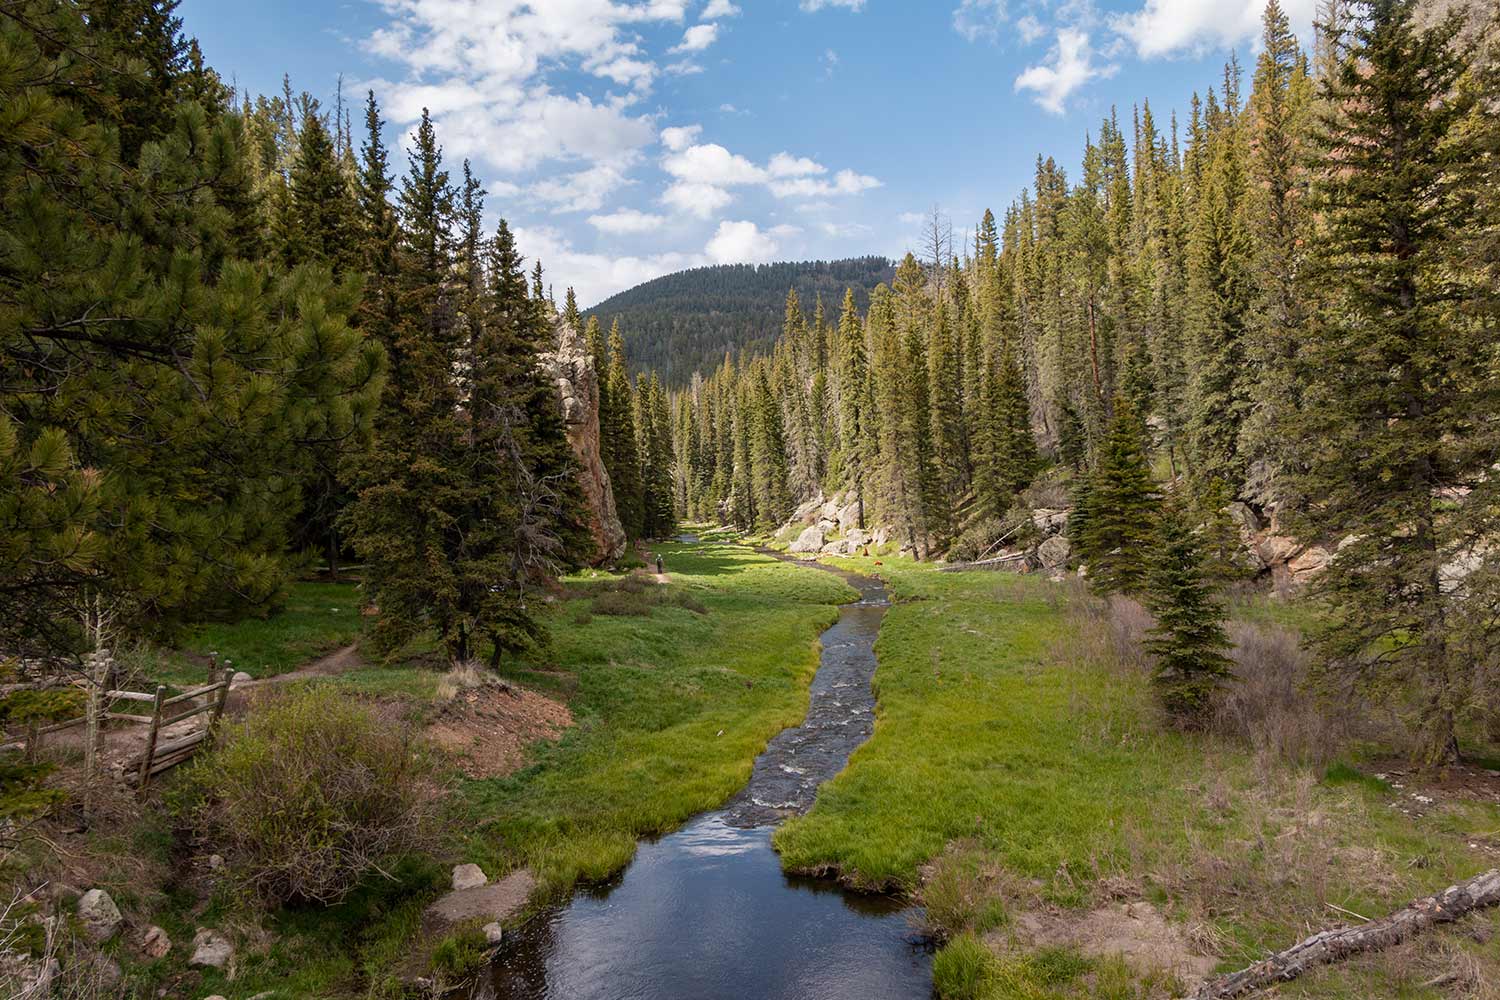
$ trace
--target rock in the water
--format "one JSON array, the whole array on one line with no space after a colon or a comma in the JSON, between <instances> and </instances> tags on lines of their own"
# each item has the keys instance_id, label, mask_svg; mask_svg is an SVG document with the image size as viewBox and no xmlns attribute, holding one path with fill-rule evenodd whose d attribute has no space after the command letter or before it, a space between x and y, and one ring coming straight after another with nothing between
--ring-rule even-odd
<instances>
[{"instance_id":1,"label":"rock in the water","mask_svg":"<svg viewBox=\"0 0 1500 1000\"><path fill-rule=\"evenodd\" d=\"M222 969L229 965L233 958L233 947L228 938L216 930L200 927L193 938L193 952L188 964L195 967L207 967Z\"/></svg>"},{"instance_id":2,"label":"rock in the water","mask_svg":"<svg viewBox=\"0 0 1500 1000\"><path fill-rule=\"evenodd\" d=\"M463 890L485 885L489 880L481 868L477 864L469 863L455 866L452 873L452 889L457 890Z\"/></svg>"},{"instance_id":3,"label":"rock in the water","mask_svg":"<svg viewBox=\"0 0 1500 1000\"><path fill-rule=\"evenodd\" d=\"M76 912L87 936L95 943L102 943L113 938L123 924L123 918L118 908L107 892L96 888L88 891L79 899Z\"/></svg>"},{"instance_id":4,"label":"rock in the water","mask_svg":"<svg viewBox=\"0 0 1500 1000\"><path fill-rule=\"evenodd\" d=\"M1071 544L1065 536L1055 535L1044 540L1037 549L1037 557L1043 567L1050 570L1058 569L1065 566L1071 554Z\"/></svg>"},{"instance_id":5,"label":"rock in the water","mask_svg":"<svg viewBox=\"0 0 1500 1000\"><path fill-rule=\"evenodd\" d=\"M612 562L625 553L626 536L619 518L610 480L600 454L599 399L600 376L581 334L559 316L554 321L554 350L540 354L540 365L556 386L567 436L578 465L578 478L587 508L588 527L597 548L596 565Z\"/></svg>"},{"instance_id":6,"label":"rock in the water","mask_svg":"<svg viewBox=\"0 0 1500 1000\"><path fill-rule=\"evenodd\" d=\"M824 535L821 529L815 526L804 529L789 547L788 551L795 553L810 553L820 551L824 544Z\"/></svg>"},{"instance_id":7,"label":"rock in the water","mask_svg":"<svg viewBox=\"0 0 1500 1000\"><path fill-rule=\"evenodd\" d=\"M146 930L141 938L139 948L142 955L151 959L158 959L164 957L171 949L172 943L166 931L160 927L153 925Z\"/></svg>"},{"instance_id":8,"label":"rock in the water","mask_svg":"<svg viewBox=\"0 0 1500 1000\"><path fill-rule=\"evenodd\" d=\"M502 926L498 921L493 921L484 925L483 929L487 942L492 946L502 943L504 935Z\"/></svg>"}]
</instances>

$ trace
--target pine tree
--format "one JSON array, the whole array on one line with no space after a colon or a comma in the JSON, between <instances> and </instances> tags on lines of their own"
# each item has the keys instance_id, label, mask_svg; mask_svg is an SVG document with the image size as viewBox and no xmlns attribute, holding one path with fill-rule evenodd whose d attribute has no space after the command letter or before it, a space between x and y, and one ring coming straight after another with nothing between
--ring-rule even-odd
<instances>
[{"instance_id":1,"label":"pine tree","mask_svg":"<svg viewBox=\"0 0 1500 1000\"><path fill-rule=\"evenodd\" d=\"M602 395L608 406L607 412L601 413L601 438L607 440L607 448L600 449L611 458L613 464L607 466L618 513L626 534L632 538L641 538L645 529L644 487L640 452L638 447L639 431L634 416L636 408L635 395L628 372L622 335L617 321L612 327L608 343L609 357L608 374Z\"/></svg>"},{"instance_id":2,"label":"pine tree","mask_svg":"<svg viewBox=\"0 0 1500 1000\"><path fill-rule=\"evenodd\" d=\"M1317 581L1328 611L1311 637L1326 670L1375 690L1398 690L1417 703L1423 759L1431 764L1456 759L1459 718L1469 705L1470 666L1450 641L1460 597L1445 590L1439 568L1462 539L1453 533L1487 528L1443 516L1438 496L1446 486L1483 479L1492 458L1480 436L1466 432L1490 420L1488 358L1474 347L1480 332L1452 303L1462 300L1495 302L1495 289L1464 284L1469 274L1453 259L1452 237L1476 225L1468 171L1484 157L1465 128L1474 96L1458 85L1466 67L1455 51L1456 17L1424 31L1416 25L1414 4L1400 0L1352 4L1350 31L1339 47L1346 51L1325 85L1317 138L1324 167L1315 179L1313 201L1323 221L1311 251L1307 286L1318 307L1296 363L1306 393L1287 431L1304 446L1294 483L1297 494L1314 499L1292 522L1301 536L1342 539L1337 556Z\"/></svg>"},{"instance_id":3,"label":"pine tree","mask_svg":"<svg viewBox=\"0 0 1500 1000\"><path fill-rule=\"evenodd\" d=\"M333 143L320 117L315 114L306 120L298 141L298 152L291 171L289 205L295 221L284 254L291 263L313 262L326 263L337 276L355 267L357 246L350 224L354 216L353 200L347 179L337 160Z\"/></svg>"},{"instance_id":4,"label":"pine tree","mask_svg":"<svg viewBox=\"0 0 1500 1000\"><path fill-rule=\"evenodd\" d=\"M1224 611L1208 582L1206 560L1190 516L1181 501L1170 494L1159 515L1144 599L1157 620L1148 634L1146 646L1156 659L1152 678L1160 701L1177 724L1191 729L1203 726L1212 707L1214 693L1231 674L1232 662L1226 654L1231 644L1223 625Z\"/></svg>"},{"instance_id":5,"label":"pine tree","mask_svg":"<svg viewBox=\"0 0 1500 1000\"><path fill-rule=\"evenodd\" d=\"M1114 413L1087 488L1088 512L1082 542L1083 558L1087 559L1090 584L1101 594L1121 593L1131 595L1141 593L1145 584L1153 537L1156 502L1144 445L1146 431L1129 400L1117 396L1113 404Z\"/></svg>"},{"instance_id":6,"label":"pine tree","mask_svg":"<svg viewBox=\"0 0 1500 1000\"><path fill-rule=\"evenodd\" d=\"M873 450L871 420L873 404L864 326L858 315L852 289L846 289L838 326L838 339L840 347L839 390L839 435L840 479L854 492L859 514L859 525L864 526L866 498Z\"/></svg>"}]
</instances>

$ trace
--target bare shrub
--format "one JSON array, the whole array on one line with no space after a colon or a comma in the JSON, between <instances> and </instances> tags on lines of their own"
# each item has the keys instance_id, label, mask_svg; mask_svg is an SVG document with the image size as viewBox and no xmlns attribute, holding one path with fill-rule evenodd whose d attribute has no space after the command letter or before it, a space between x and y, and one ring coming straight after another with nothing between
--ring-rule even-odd
<instances>
[{"instance_id":1,"label":"bare shrub","mask_svg":"<svg viewBox=\"0 0 1500 1000\"><path fill-rule=\"evenodd\" d=\"M225 858L231 878L269 904L310 901L328 904L338 901L371 875L387 876L395 862L428 846L437 793L431 761L421 752L411 730L377 718L363 706L331 688L315 687L261 700L243 720L228 727L218 748L191 768L190 786L197 797L189 811L200 833Z\"/></svg>"},{"instance_id":2,"label":"bare shrub","mask_svg":"<svg viewBox=\"0 0 1500 1000\"><path fill-rule=\"evenodd\" d=\"M1228 628L1233 643L1234 679L1221 694L1213 722L1214 730L1245 742L1258 754L1302 763L1325 764L1336 755L1349 736L1348 705L1337 711L1308 684L1311 663L1296 634L1281 627L1235 622Z\"/></svg>"},{"instance_id":3,"label":"bare shrub","mask_svg":"<svg viewBox=\"0 0 1500 1000\"><path fill-rule=\"evenodd\" d=\"M437 683L436 695L438 702L448 702L464 692L488 685L494 680L494 674L476 661L467 661L451 667Z\"/></svg>"}]
</instances>

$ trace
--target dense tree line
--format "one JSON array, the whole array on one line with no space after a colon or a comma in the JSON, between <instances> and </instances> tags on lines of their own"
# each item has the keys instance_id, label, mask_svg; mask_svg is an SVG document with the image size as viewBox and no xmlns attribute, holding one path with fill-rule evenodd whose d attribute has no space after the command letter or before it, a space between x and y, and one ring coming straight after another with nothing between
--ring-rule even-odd
<instances>
[{"instance_id":1,"label":"dense tree line","mask_svg":"<svg viewBox=\"0 0 1500 1000\"><path fill-rule=\"evenodd\" d=\"M389 649L421 633L436 633L454 661L512 648L539 635L526 601L533 587L582 555L577 492L554 389L538 368L537 353L551 341L553 308L543 295L540 265L528 276L507 225L485 231L482 187L467 165L453 178L425 113L399 172L393 167L375 94L368 94L360 149L342 95L332 112L304 93L237 101L180 31L174 0L3 0L0 20L0 656L65 656L208 616L265 612L311 548L323 552L334 572L346 546L362 559L365 596L378 611L376 636Z\"/></svg>"},{"instance_id":2,"label":"dense tree line","mask_svg":"<svg viewBox=\"0 0 1500 1000\"><path fill-rule=\"evenodd\" d=\"M997 219L988 211L960 256L935 221L925 260L909 254L863 308L847 295L837 316L807 310L795 287L786 299L780 339L763 355L731 357L684 389L674 409L677 507L686 515L768 531L817 491L850 490L868 523L890 526L895 541L921 556L941 552L966 524L1004 515L1040 470L1070 485L1077 505L1070 534L1100 589L1147 596L1159 613L1164 682L1178 707L1203 703L1194 664L1211 680L1222 671L1223 634L1201 619L1216 607L1207 587L1234 570L1234 534L1223 508L1236 499L1277 526L1338 550L1318 586L1332 610L1311 638L1330 674L1406 698L1432 759L1451 759L1460 722L1477 714L1500 717L1493 623L1500 598L1489 550L1494 538L1497 387L1497 96L1492 9L1439 19L1413 0L1326 1L1313 54L1302 52L1279 5L1271 0L1247 97L1237 61L1191 106L1185 127L1143 105L1123 120L1113 111L1084 146L1081 174L1072 182L1052 158L1037 158L1034 184ZM1178 483L1164 504L1162 479Z\"/></svg>"},{"instance_id":3,"label":"dense tree line","mask_svg":"<svg viewBox=\"0 0 1500 1000\"><path fill-rule=\"evenodd\" d=\"M822 300L832 309L847 289L854 289L861 310L867 305L869 290L893 277L893 263L880 256L842 260L762 264L734 264L695 268L657 278L606 299L588 311L605 323L620 322L625 333L630 362L637 370L655 371L670 389L681 388L695 372L709 370L727 354L761 354L769 351L781 332L782 301L789 287L810 307Z\"/></svg>"}]
</instances>

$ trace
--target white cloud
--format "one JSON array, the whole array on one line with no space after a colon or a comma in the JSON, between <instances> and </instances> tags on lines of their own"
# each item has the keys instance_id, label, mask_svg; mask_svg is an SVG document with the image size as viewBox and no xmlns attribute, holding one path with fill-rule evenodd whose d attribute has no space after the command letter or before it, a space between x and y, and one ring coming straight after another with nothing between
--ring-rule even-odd
<instances>
[{"instance_id":1,"label":"white cloud","mask_svg":"<svg viewBox=\"0 0 1500 1000\"><path fill-rule=\"evenodd\" d=\"M743 156L732 153L719 144L710 143L690 146L678 152L671 153L662 160L662 168L669 174L682 181L724 186L762 183L767 179L768 173Z\"/></svg>"},{"instance_id":2,"label":"white cloud","mask_svg":"<svg viewBox=\"0 0 1500 1000\"><path fill-rule=\"evenodd\" d=\"M857 12L863 9L865 0L801 0L800 7L804 12L815 12L827 8L842 8Z\"/></svg>"},{"instance_id":3,"label":"white cloud","mask_svg":"<svg viewBox=\"0 0 1500 1000\"><path fill-rule=\"evenodd\" d=\"M954 29L968 41L973 42L983 39L992 42L998 40L1000 26L1007 20L1007 0L963 0L953 12L952 21Z\"/></svg>"},{"instance_id":4,"label":"white cloud","mask_svg":"<svg viewBox=\"0 0 1500 1000\"><path fill-rule=\"evenodd\" d=\"M1029 45L1040 39L1046 32L1045 26L1034 15L1028 14L1018 19L1015 26L1023 42Z\"/></svg>"},{"instance_id":5,"label":"white cloud","mask_svg":"<svg viewBox=\"0 0 1500 1000\"><path fill-rule=\"evenodd\" d=\"M826 167L806 157L795 157L786 152L779 152L772 157L768 164L768 172L774 177L795 177L813 174L822 174L826 172Z\"/></svg>"},{"instance_id":6,"label":"white cloud","mask_svg":"<svg viewBox=\"0 0 1500 1000\"><path fill-rule=\"evenodd\" d=\"M871 226L861 223L851 223L823 222L819 224L819 228L825 235L835 238L849 238L869 234L872 230Z\"/></svg>"},{"instance_id":7,"label":"white cloud","mask_svg":"<svg viewBox=\"0 0 1500 1000\"><path fill-rule=\"evenodd\" d=\"M837 195L853 195L881 186L881 182L876 178L845 169L838 172L831 181L812 177L798 177L774 181L769 186L771 192L778 197L823 197Z\"/></svg>"},{"instance_id":8,"label":"white cloud","mask_svg":"<svg viewBox=\"0 0 1500 1000\"><path fill-rule=\"evenodd\" d=\"M595 211L601 208L609 195L628 182L623 165L602 163L585 170L562 176L546 178L532 185L529 191L533 196L555 206L557 210L566 212Z\"/></svg>"},{"instance_id":9,"label":"white cloud","mask_svg":"<svg viewBox=\"0 0 1500 1000\"><path fill-rule=\"evenodd\" d=\"M669 73L676 76L684 76L695 75L704 72L704 68L700 65L690 60L683 60L666 65L665 70Z\"/></svg>"},{"instance_id":10,"label":"white cloud","mask_svg":"<svg viewBox=\"0 0 1500 1000\"><path fill-rule=\"evenodd\" d=\"M624 235L639 234L656 231L662 227L666 220L663 216L628 208L604 215L593 215L589 217L589 223L601 232L616 235Z\"/></svg>"},{"instance_id":11,"label":"white cloud","mask_svg":"<svg viewBox=\"0 0 1500 1000\"><path fill-rule=\"evenodd\" d=\"M680 43L669 50L674 53L695 52L703 51L712 45L717 39L719 27L716 23L702 23L687 28Z\"/></svg>"},{"instance_id":12,"label":"white cloud","mask_svg":"<svg viewBox=\"0 0 1500 1000\"><path fill-rule=\"evenodd\" d=\"M905 225L916 225L928 221L929 217L927 214L919 212L903 212L898 216L898 220Z\"/></svg>"},{"instance_id":13,"label":"white cloud","mask_svg":"<svg viewBox=\"0 0 1500 1000\"><path fill-rule=\"evenodd\" d=\"M700 15L700 19L705 21L717 18L736 16L741 12L740 8L730 0L711 0L707 6Z\"/></svg>"},{"instance_id":14,"label":"white cloud","mask_svg":"<svg viewBox=\"0 0 1500 1000\"><path fill-rule=\"evenodd\" d=\"M678 181L671 184L664 192L660 199L662 203L677 210L705 219L709 218L732 201L732 195L724 189L710 184Z\"/></svg>"},{"instance_id":15,"label":"white cloud","mask_svg":"<svg viewBox=\"0 0 1500 1000\"><path fill-rule=\"evenodd\" d=\"M662 143L667 149L674 151L681 151L691 146L703 129L700 124L687 126L675 126L662 129L660 135Z\"/></svg>"},{"instance_id":16,"label":"white cloud","mask_svg":"<svg viewBox=\"0 0 1500 1000\"><path fill-rule=\"evenodd\" d=\"M774 259L778 252L779 246L773 234L761 231L754 221L733 221L725 220L720 223L714 235L705 247L706 255L716 263L762 263Z\"/></svg>"},{"instance_id":17,"label":"white cloud","mask_svg":"<svg viewBox=\"0 0 1500 1000\"><path fill-rule=\"evenodd\" d=\"M1045 63L1028 67L1014 80L1015 91L1034 91L1036 102L1044 109L1055 114L1063 114L1068 97L1085 83L1094 78L1112 76L1118 67L1112 66L1098 66L1093 63L1093 53L1087 33L1075 28L1061 28L1056 33L1057 43L1049 53L1050 65Z\"/></svg>"},{"instance_id":18,"label":"white cloud","mask_svg":"<svg viewBox=\"0 0 1500 1000\"><path fill-rule=\"evenodd\" d=\"M559 284L573 287L581 303L594 304L617 292L667 273L711 263L710 259L701 253L666 252L644 256L602 254L579 251L557 228L543 227L519 227L515 232L518 248L528 258L542 261L546 275L554 276Z\"/></svg>"},{"instance_id":19,"label":"white cloud","mask_svg":"<svg viewBox=\"0 0 1500 1000\"><path fill-rule=\"evenodd\" d=\"M1149 58L1188 52L1200 52L1217 47L1225 48L1256 39L1260 33L1264 4L1258 0L1147 0L1140 10L1111 18L1111 25L1134 45L1138 56ZM1284 0L1282 5L1298 34L1305 38L1309 37L1314 11L1314 0Z\"/></svg>"},{"instance_id":20,"label":"white cloud","mask_svg":"<svg viewBox=\"0 0 1500 1000\"><path fill-rule=\"evenodd\" d=\"M825 50L821 60L824 70L825 77L831 78L839 63L839 57L836 51L830 48Z\"/></svg>"}]
</instances>

